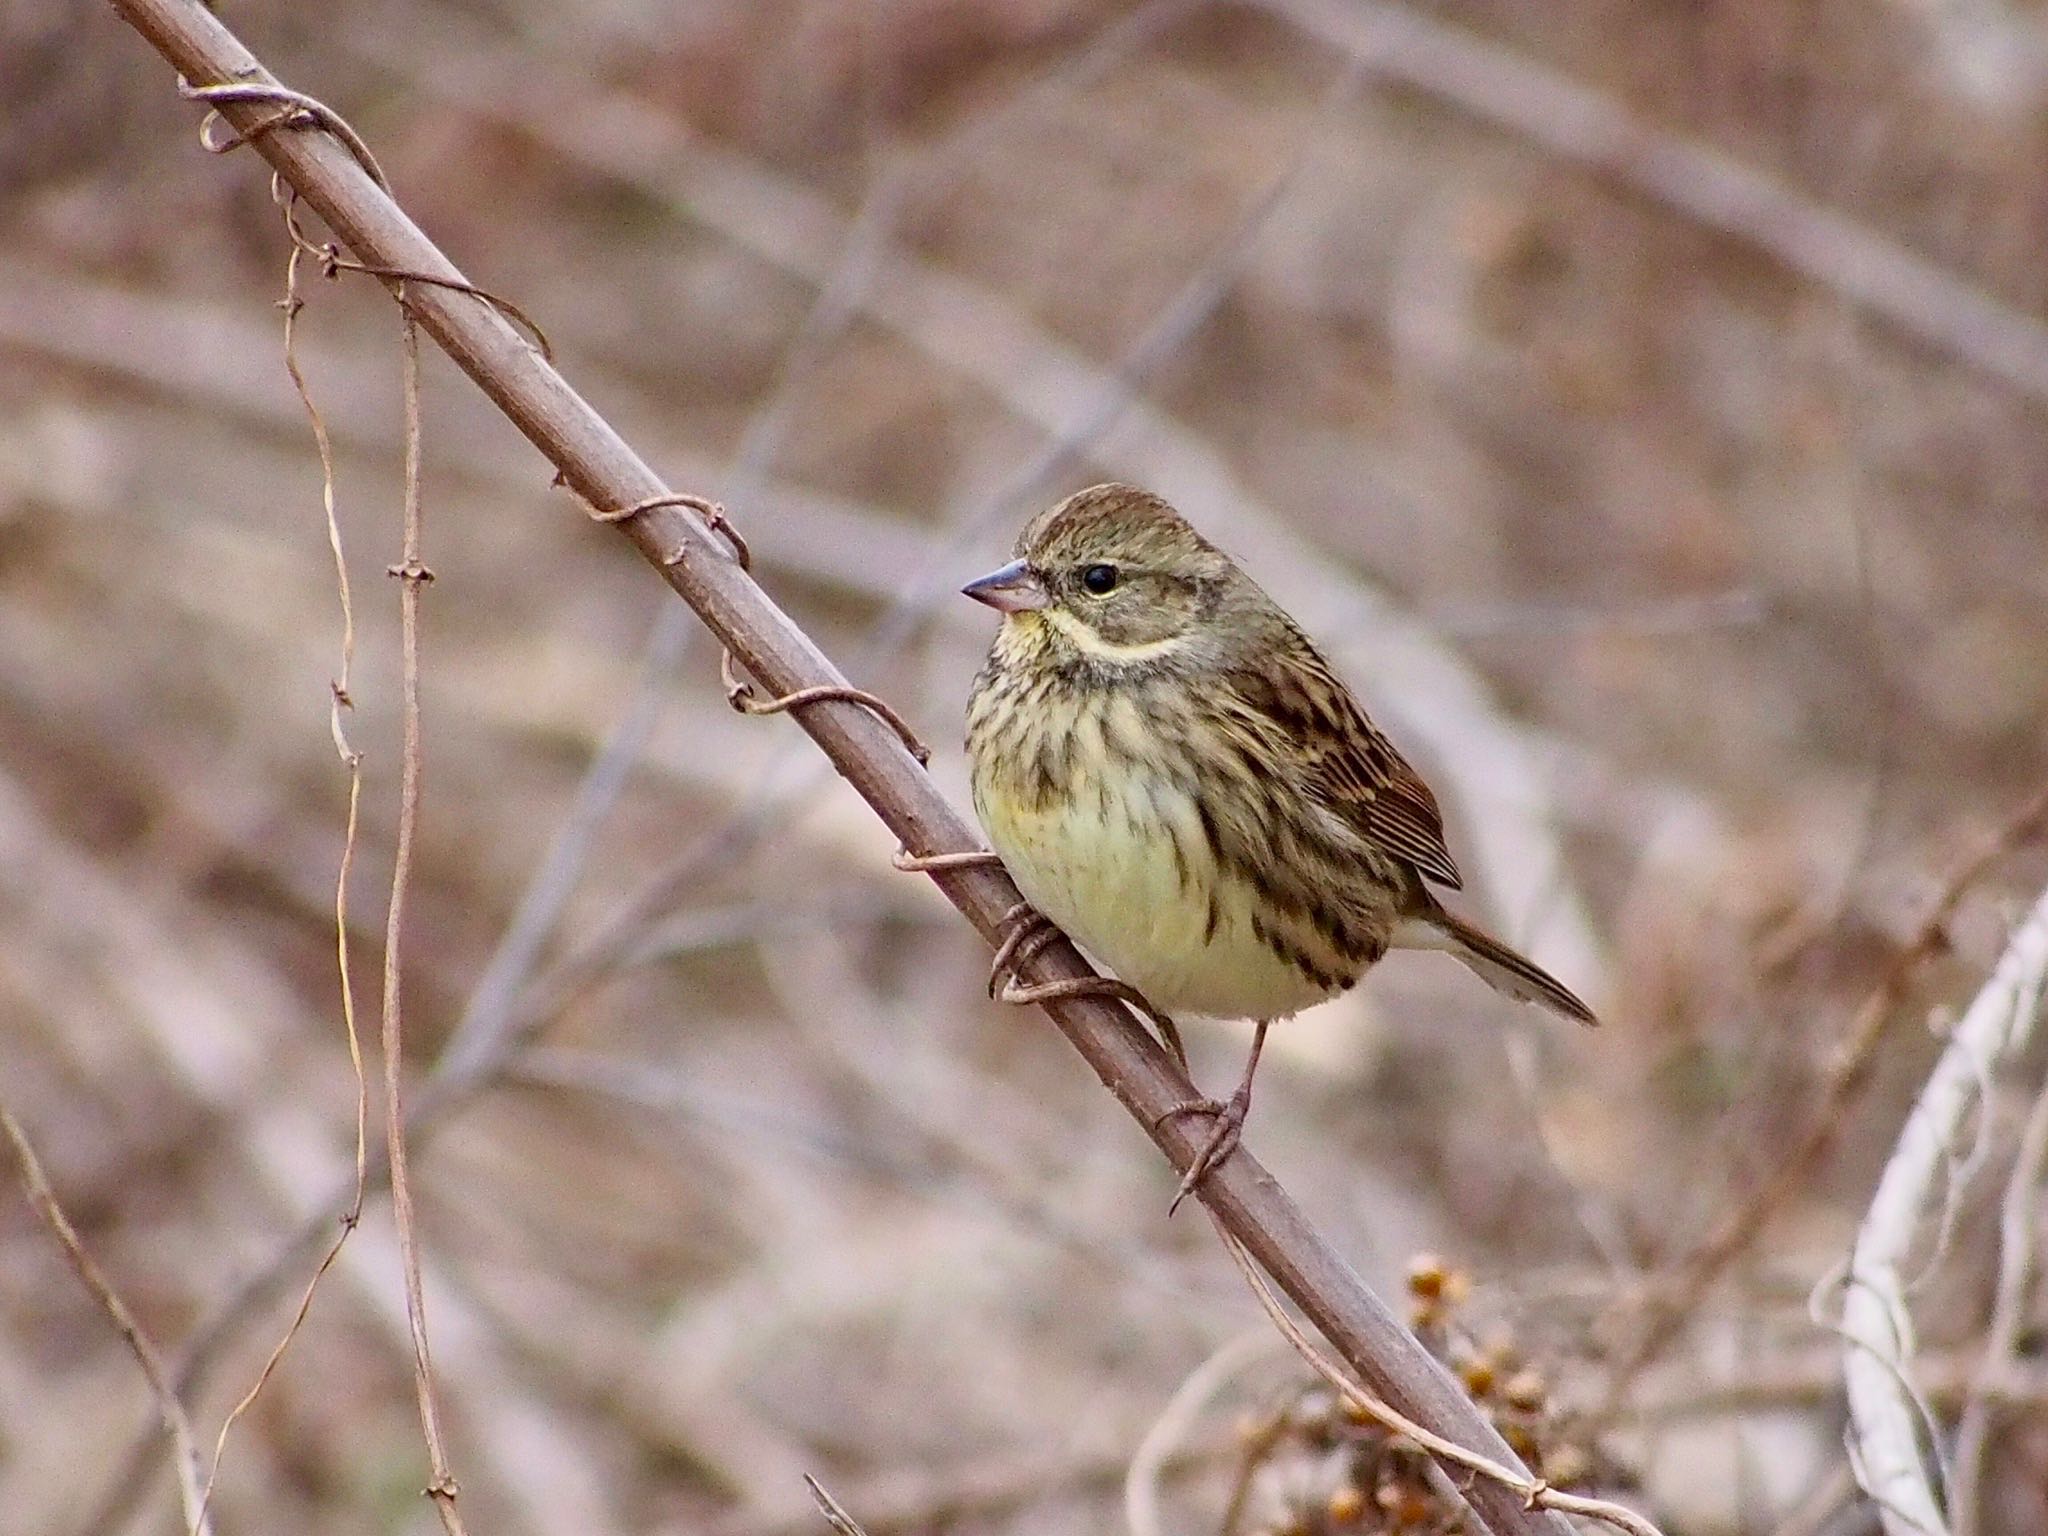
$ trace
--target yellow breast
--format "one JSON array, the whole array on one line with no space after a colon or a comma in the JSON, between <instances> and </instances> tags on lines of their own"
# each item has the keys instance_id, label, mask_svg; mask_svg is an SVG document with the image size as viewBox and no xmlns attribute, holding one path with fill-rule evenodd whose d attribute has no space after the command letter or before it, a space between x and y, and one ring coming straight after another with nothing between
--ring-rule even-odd
<instances>
[{"instance_id":1,"label":"yellow breast","mask_svg":"<svg viewBox=\"0 0 2048 1536\"><path fill-rule=\"evenodd\" d=\"M1333 991L1282 958L1254 929L1258 895L1250 884L1217 865L1194 800L1170 778L1122 752L1106 751L1105 733L1128 741L1141 730L1129 700L1112 698L1074 713L1063 759L1070 765L1059 794L1027 794L1025 781L989 749L975 753L973 791L984 829L1027 900L1090 953L1162 1009L1229 1018L1278 1018L1325 999Z\"/></svg>"}]
</instances>

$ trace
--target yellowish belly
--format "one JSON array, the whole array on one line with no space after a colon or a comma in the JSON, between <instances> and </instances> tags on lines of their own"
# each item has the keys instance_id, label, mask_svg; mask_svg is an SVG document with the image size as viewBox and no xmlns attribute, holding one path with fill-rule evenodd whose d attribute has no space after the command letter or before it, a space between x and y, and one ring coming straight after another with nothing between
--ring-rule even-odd
<instances>
[{"instance_id":1,"label":"yellowish belly","mask_svg":"<svg viewBox=\"0 0 2048 1536\"><path fill-rule=\"evenodd\" d=\"M1165 781L1128 774L1118 790L1090 783L1042 808L1003 794L977 771L974 788L978 811L992 844L1027 899L1093 956L1163 1010L1230 1018L1278 1019L1333 994L1277 955L1253 930L1254 890L1216 866L1192 802Z\"/></svg>"}]
</instances>

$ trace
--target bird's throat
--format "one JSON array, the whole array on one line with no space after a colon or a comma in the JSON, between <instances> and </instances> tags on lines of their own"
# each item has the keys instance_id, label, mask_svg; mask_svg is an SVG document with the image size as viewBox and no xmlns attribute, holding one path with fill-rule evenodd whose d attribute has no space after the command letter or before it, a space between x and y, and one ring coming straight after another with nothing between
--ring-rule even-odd
<instances>
[{"instance_id":1,"label":"bird's throat","mask_svg":"<svg viewBox=\"0 0 2048 1536\"><path fill-rule=\"evenodd\" d=\"M1082 655L1098 662L1135 666L1168 658L1183 650L1190 643L1186 634L1173 634L1149 640L1124 642L1111 639L1082 619L1061 609L1056 608L1015 616L1010 622L1035 621Z\"/></svg>"}]
</instances>

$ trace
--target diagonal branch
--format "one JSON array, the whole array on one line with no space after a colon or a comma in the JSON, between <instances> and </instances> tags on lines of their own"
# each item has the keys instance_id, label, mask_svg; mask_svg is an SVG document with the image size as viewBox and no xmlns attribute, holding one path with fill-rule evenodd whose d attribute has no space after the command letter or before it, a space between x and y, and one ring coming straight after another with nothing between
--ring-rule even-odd
<instances>
[{"instance_id":1,"label":"diagonal branch","mask_svg":"<svg viewBox=\"0 0 2048 1536\"><path fill-rule=\"evenodd\" d=\"M224 102L221 112L366 264L425 277L405 284L404 302L419 323L546 457L564 482L597 509L623 508L669 493L656 474L493 307L447 284L463 282L455 268L363 170L344 143L326 132L279 126L274 105ZM1525 1477L1521 1464L1441 1366L1431 1359L1250 1154L1240 1151L1203 1184L1201 1198L1379 1397L1416 1422ZM757 587L713 530L685 508L667 504L616 525L754 678L777 693L849 684L817 646ZM794 712L798 723L908 849L917 854L969 851L979 841L889 727L859 704L832 702ZM1180 1170L1199 1151L1198 1129L1164 1113L1192 1090L1161 1049L1119 1006L1075 998L1046 1010L1093 1070ZM198 0L114 0L115 9L190 81L270 82L268 72ZM980 866L934 871L940 889L990 943L1018 894L1000 871ZM1561 1521L1525 1507L1516 1490L1483 1476L1465 1490L1469 1503L1495 1536L1562 1536ZM1027 969L1031 981L1077 979L1094 973L1064 942L1043 952Z\"/></svg>"}]
</instances>

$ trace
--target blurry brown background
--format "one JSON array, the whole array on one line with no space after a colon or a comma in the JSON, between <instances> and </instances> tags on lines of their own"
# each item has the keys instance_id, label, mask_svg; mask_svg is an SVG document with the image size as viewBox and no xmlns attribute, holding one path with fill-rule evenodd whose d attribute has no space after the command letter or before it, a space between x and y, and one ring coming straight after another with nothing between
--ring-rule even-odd
<instances>
[{"instance_id":1,"label":"blurry brown background","mask_svg":"<svg viewBox=\"0 0 2048 1536\"><path fill-rule=\"evenodd\" d=\"M1113 476L1166 493L1308 621L1443 796L1474 909L1592 998L1609 1027L1571 1037L1431 956L1393 959L1362 992L1278 1032L1250 1140L1375 1284L1433 1248L1473 1276L1472 1326L1539 1364L1560 1413L1598 1401L1645 1291L1801 1134L1846 1023L1957 860L2042 778L2048 612L2048 20L2022 3L1377 5L885 0L249 3L219 9L284 80L333 104L373 143L407 208L467 271L541 320L569 376L675 484L726 499L770 590L852 673L905 706L959 795L958 715L991 620L952 596L1045 500ZM714 649L620 540L589 524L512 431L437 357L427 367L426 802L410 932L409 1063L429 1089L417 1170L435 1351L473 1532L760 1532L821 1529L797 1479L815 1471L872 1530L1121 1531L1124 1465L1188 1372L1261 1321L1198 1216L1165 1222L1166 1170L1042 1020L983 1001L984 953L785 720L742 721L720 701ZM312 439L279 357L284 238L256 158L205 156L168 70L98 4L0 0L0 1082L91 1249L166 1350L216 1344L190 1400L205 1445L286 1327L349 1167L354 1102L334 979L333 891L347 790L325 718L341 635ZM2048 863L2032 849L1980 884L1893 1025L1827 1160L1652 1368L1597 1453L1671 1533L1771 1533L1805 1504L1833 1536L1876 1528L1869 1508L1811 1499L1843 1466L1836 1345L1805 1296L1839 1257L1936 1044L1928 1009L1968 998ZM222 1530L428 1530L388 1209L376 1201L228 1453L215 1506ZM22 1201L0 1212L0 1527L25 1533L172 1530L175 1502L135 1367ZM368 756L352 939L370 1027L396 804L396 315L374 284L308 276L301 356L331 429L359 631L350 737ZM1238 1455L1229 1428L1295 1379L1271 1351L1237 1371L1165 1475L1172 1530L1215 1532ZM1995 1253L1995 1177L1970 1199L1919 1319L1929 1368L1975 1359ZM2042 1529L2048 1458L2039 1379L1993 1456L1988 1532ZM1326 1493L1310 1453L1264 1472L1241 1528L1281 1530ZM1604 166L1573 152L1573 101L1634 126ZM1701 217L1712 165L1779 200ZM1194 1040L1205 1078L1234 1072L1244 1032L1216 1026Z\"/></svg>"}]
</instances>

